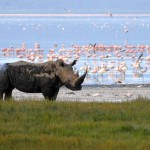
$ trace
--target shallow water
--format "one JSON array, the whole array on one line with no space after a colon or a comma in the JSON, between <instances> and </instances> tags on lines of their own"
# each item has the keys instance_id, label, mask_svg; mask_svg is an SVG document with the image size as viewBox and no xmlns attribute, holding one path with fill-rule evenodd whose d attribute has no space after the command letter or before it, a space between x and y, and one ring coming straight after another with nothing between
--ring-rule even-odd
<instances>
[{"instance_id":1,"label":"shallow water","mask_svg":"<svg viewBox=\"0 0 150 150\"><path fill-rule=\"evenodd\" d=\"M132 44L136 45L141 44L149 44L150 32L150 16L142 17L134 16L126 17L128 16L122 17L111 17L107 16L99 17L41 17L4 17L0 16L0 41L1 47L8 47L12 46L17 47L21 45L21 43L25 42L29 48L33 47L35 42L39 42L42 48L47 49L53 46L54 43L57 43L60 47L63 42L67 47L74 43L78 44L99 43L110 45L111 44L119 44L124 45L127 40L128 44Z\"/></svg>"}]
</instances>

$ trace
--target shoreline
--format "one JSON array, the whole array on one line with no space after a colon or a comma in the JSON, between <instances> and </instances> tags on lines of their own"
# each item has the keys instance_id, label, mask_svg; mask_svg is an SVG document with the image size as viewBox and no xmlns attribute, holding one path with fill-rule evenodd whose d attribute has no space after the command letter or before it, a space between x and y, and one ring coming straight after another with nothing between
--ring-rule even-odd
<instances>
[{"instance_id":1,"label":"shoreline","mask_svg":"<svg viewBox=\"0 0 150 150\"><path fill-rule=\"evenodd\" d=\"M118 17L149 17L150 15L149 13L119 13L121 14L117 13L114 13L113 15L110 13L90 13L92 14L86 13L68 13L70 14L66 13L0 13L0 17L113 17L111 16Z\"/></svg>"},{"instance_id":2,"label":"shoreline","mask_svg":"<svg viewBox=\"0 0 150 150\"><path fill-rule=\"evenodd\" d=\"M88 102L120 102L136 100L139 97L147 98L150 99L150 94L149 90L150 84L129 84L131 85L123 84L116 84L112 85L83 85L82 90L80 91L72 91L64 87L61 87L57 97L56 101L69 101ZM12 95L15 100L45 100L42 94L40 93L27 93L21 92L15 89L14 91L13 89L13 95Z\"/></svg>"},{"instance_id":3,"label":"shoreline","mask_svg":"<svg viewBox=\"0 0 150 150\"><path fill-rule=\"evenodd\" d=\"M140 83L136 83L138 84L132 83L134 84L130 83L132 84L128 83L130 84L117 83L113 83L115 84L93 84L89 85L91 84L87 85L89 84L82 85L82 87L134 87L141 86L146 87L150 87L150 83L142 83L144 84Z\"/></svg>"}]
</instances>

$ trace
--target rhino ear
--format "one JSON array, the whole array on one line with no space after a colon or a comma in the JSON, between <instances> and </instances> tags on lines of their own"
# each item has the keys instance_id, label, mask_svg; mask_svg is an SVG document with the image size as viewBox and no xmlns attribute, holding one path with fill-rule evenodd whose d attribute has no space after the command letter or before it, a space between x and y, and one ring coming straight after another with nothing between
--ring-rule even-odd
<instances>
[{"instance_id":1,"label":"rhino ear","mask_svg":"<svg viewBox=\"0 0 150 150\"><path fill-rule=\"evenodd\" d=\"M70 64L73 66L76 64L77 60L75 60Z\"/></svg>"},{"instance_id":2,"label":"rhino ear","mask_svg":"<svg viewBox=\"0 0 150 150\"><path fill-rule=\"evenodd\" d=\"M64 67L64 61L60 59L57 60L57 61L59 65L59 66Z\"/></svg>"}]
</instances>

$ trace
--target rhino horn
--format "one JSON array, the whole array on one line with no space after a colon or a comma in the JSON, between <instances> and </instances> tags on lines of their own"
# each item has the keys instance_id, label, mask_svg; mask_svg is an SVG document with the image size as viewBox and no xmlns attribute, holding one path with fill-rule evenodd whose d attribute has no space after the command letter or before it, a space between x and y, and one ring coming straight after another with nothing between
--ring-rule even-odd
<instances>
[{"instance_id":1,"label":"rhino horn","mask_svg":"<svg viewBox=\"0 0 150 150\"><path fill-rule=\"evenodd\" d=\"M86 68L85 73L77 79L76 84L75 82L76 86L81 85L84 81L85 78L88 71L88 68Z\"/></svg>"}]
</instances>

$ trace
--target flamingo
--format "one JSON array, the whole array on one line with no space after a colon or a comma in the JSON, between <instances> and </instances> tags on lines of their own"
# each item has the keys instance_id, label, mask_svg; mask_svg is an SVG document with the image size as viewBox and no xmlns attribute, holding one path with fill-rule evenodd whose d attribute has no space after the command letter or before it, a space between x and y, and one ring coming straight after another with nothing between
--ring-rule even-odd
<instances>
[{"instance_id":1,"label":"flamingo","mask_svg":"<svg viewBox=\"0 0 150 150\"><path fill-rule=\"evenodd\" d=\"M145 68L141 68L140 72L142 73L143 83L144 81L144 73L148 72L147 71L147 67Z\"/></svg>"},{"instance_id":2,"label":"flamingo","mask_svg":"<svg viewBox=\"0 0 150 150\"><path fill-rule=\"evenodd\" d=\"M121 62L120 67L119 65L121 74L121 80L124 81L125 81L126 70L128 69L126 63L127 62Z\"/></svg>"},{"instance_id":3,"label":"flamingo","mask_svg":"<svg viewBox=\"0 0 150 150\"><path fill-rule=\"evenodd\" d=\"M106 65L105 66L104 64L100 66L98 72L98 74L100 74L103 80L103 74L107 72L108 70L109 72L109 70Z\"/></svg>"},{"instance_id":4,"label":"flamingo","mask_svg":"<svg viewBox=\"0 0 150 150\"><path fill-rule=\"evenodd\" d=\"M116 66L114 70L116 71L116 78L117 76L117 72L119 72L121 77L120 78L122 84L122 81L125 81L125 76L127 68L128 70L126 63L127 62L122 61L124 62L120 62L117 66L117 68Z\"/></svg>"},{"instance_id":5,"label":"flamingo","mask_svg":"<svg viewBox=\"0 0 150 150\"><path fill-rule=\"evenodd\" d=\"M141 64L141 60L140 60L143 55L143 53L142 53L135 62L130 65L133 66L133 67L136 71L140 69L141 69L141 65L139 64Z\"/></svg>"}]
</instances>

